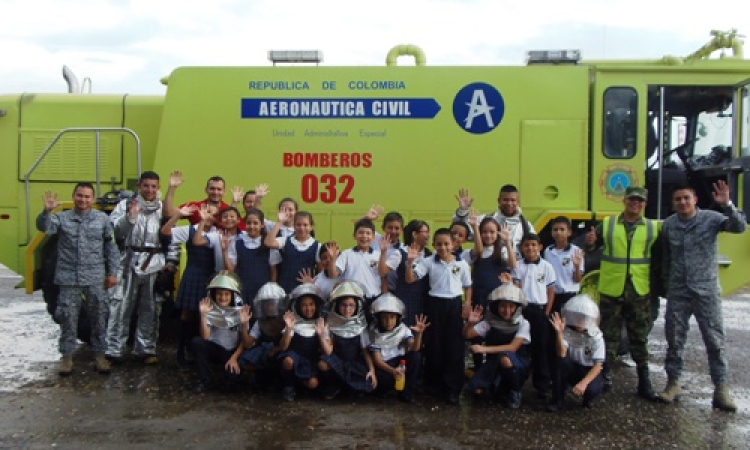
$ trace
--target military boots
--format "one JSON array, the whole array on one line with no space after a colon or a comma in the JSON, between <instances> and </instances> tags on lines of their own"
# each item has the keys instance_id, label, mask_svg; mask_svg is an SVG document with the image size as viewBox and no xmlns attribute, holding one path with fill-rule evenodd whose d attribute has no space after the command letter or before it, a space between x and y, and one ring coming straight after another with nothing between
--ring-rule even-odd
<instances>
[{"instance_id":1,"label":"military boots","mask_svg":"<svg viewBox=\"0 0 750 450\"><path fill-rule=\"evenodd\" d=\"M729 412L737 412L737 407L732 397L732 395L727 384L717 384L714 393L712 405L713 408Z\"/></svg>"}]
</instances>

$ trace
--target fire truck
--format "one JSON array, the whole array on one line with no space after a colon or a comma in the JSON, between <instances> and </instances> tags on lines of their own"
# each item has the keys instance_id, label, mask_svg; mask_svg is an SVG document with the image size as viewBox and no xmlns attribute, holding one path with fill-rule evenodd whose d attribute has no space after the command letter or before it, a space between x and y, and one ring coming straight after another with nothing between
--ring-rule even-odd
<instances>
[{"instance_id":1,"label":"fire truck","mask_svg":"<svg viewBox=\"0 0 750 450\"><path fill-rule=\"evenodd\" d=\"M53 190L65 199L77 181L94 182L102 209L111 206L120 190L134 190L139 174L146 169L160 173L164 191L171 171L181 170L186 182L177 192L177 202L203 198L206 179L217 174L226 178L228 187L270 183L272 193L263 203L271 219L279 199L289 196L314 215L317 239L349 242L353 224L373 203L429 223L433 229L450 224L459 187L469 189L480 212L494 211L499 188L506 183L518 186L524 216L545 236L551 219L562 214L573 220L577 233L605 217L622 211L623 192L631 184L648 188L647 217L661 220L671 214L670 189L687 182L696 189L700 208L712 208L712 183L723 179L730 185L734 203L749 214L750 204L748 95L750 60L743 59L741 37L733 30L713 33L710 41L690 55L649 60L582 60L578 51L530 51L525 66L429 66L421 49L410 45L395 46L386 56L386 66L338 67L281 63L319 60L318 52L268 52L275 64L264 67L179 67L161 81L167 87L165 96L103 95L81 92L72 81L69 94L0 94L0 149L6 162L0 182L0 262L23 275L28 293L50 278L44 269L50 258L50 241L33 227L44 190ZM720 279L725 293L750 282L750 234L720 236ZM415 65L397 65L400 56L414 56Z\"/></svg>"}]
</instances>

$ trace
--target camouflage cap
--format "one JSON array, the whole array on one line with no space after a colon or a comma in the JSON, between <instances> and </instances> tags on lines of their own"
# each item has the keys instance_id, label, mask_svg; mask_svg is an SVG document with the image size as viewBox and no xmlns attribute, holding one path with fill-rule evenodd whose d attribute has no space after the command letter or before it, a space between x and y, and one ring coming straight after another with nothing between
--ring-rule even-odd
<instances>
[{"instance_id":1,"label":"camouflage cap","mask_svg":"<svg viewBox=\"0 0 750 450\"><path fill-rule=\"evenodd\" d=\"M642 187L634 186L630 186L626 188L624 198L638 198L646 201L648 193L646 189Z\"/></svg>"}]
</instances>

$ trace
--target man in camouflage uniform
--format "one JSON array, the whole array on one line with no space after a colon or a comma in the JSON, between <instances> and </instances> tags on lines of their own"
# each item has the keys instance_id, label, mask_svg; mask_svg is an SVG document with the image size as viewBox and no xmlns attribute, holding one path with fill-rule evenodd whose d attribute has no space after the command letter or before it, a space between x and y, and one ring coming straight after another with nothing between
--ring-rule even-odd
<instances>
[{"instance_id":1,"label":"man in camouflage uniform","mask_svg":"<svg viewBox=\"0 0 750 450\"><path fill-rule=\"evenodd\" d=\"M36 222L38 230L48 235L58 234L57 261L54 281L60 288L59 298L54 314L61 327L59 346L62 357L58 371L60 375L70 375L73 369L72 355L77 346L78 319L84 296L88 316L91 323L91 344L95 353L95 368L101 373L110 373L110 363L104 358L108 308L105 289L114 286L119 265L119 255L108 216L102 212L91 208L94 197L94 187L89 183L77 183L73 193L74 208L54 214L50 212L59 206L54 193L47 191L44 196L44 210L37 218Z\"/></svg>"},{"instance_id":2,"label":"man in camouflage uniform","mask_svg":"<svg viewBox=\"0 0 750 450\"><path fill-rule=\"evenodd\" d=\"M672 197L675 213L665 220L663 230L664 244L664 275L668 284L665 330L668 346L665 364L668 380L666 388L660 396L661 400L670 403L676 400L680 392L679 379L682 369L682 356L689 326L689 318L694 314L699 326L707 352L711 378L715 386L712 407L735 413L737 407L733 400L727 384L727 360L724 352L725 336L718 279L717 238L719 232L741 233L747 228L745 215L734 207L730 199L730 190L723 180L714 185L713 199L719 205L721 212L698 209L696 193L691 187L685 186L675 189Z\"/></svg>"},{"instance_id":3,"label":"man in camouflage uniform","mask_svg":"<svg viewBox=\"0 0 750 450\"><path fill-rule=\"evenodd\" d=\"M647 196L646 188L631 186L626 189L623 202L626 207L621 215L608 217L586 235L586 245L591 249L602 243L604 247L601 262L598 290L600 294L601 328L606 342L606 362L604 367L605 387L611 388L612 382L610 371L613 363L616 359L620 340L623 320L627 330L631 355L637 366L638 382L637 394L651 402L658 399L650 381L647 342L651 327L650 280L651 249L659 233L658 223L643 217Z\"/></svg>"},{"instance_id":4,"label":"man in camouflage uniform","mask_svg":"<svg viewBox=\"0 0 750 450\"><path fill-rule=\"evenodd\" d=\"M162 203L159 197L159 177L155 172L147 171L140 176L137 197L120 201L111 214L110 218L117 239L124 241L124 248L121 259L121 275L111 295L110 308L110 316L107 332L107 357L115 362L123 359L129 335L130 323L135 306L139 306L134 353L143 359L146 364L154 364L158 362L156 354L156 342L158 334L159 307L154 292L154 284L159 271L165 266L165 256L162 250L160 236Z\"/></svg>"}]
</instances>

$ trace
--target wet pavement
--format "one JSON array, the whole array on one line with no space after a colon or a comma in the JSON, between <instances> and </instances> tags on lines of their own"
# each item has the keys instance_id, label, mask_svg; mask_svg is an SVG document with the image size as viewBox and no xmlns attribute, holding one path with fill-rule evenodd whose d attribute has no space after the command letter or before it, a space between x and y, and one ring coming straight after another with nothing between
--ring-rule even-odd
<instances>
[{"instance_id":1,"label":"wet pavement","mask_svg":"<svg viewBox=\"0 0 750 450\"><path fill-rule=\"evenodd\" d=\"M635 369L630 360L623 360L614 371L615 389L599 398L591 411L576 406L561 414L548 413L527 384L522 409L513 412L497 405L477 406L465 395L457 407L422 394L415 405L405 405L392 398L341 398L328 402L301 396L293 403L283 403L277 394L252 392L193 394L194 374L179 371L171 356L174 348L167 343L161 346L162 359L158 367L147 367L132 359L116 367L108 377L92 371L92 352L83 345L75 356L75 374L64 379L56 375L58 326L48 316L40 293L30 296L12 287L21 279L0 265L0 448L254 448L623 448L750 448L750 289L727 297L724 304L731 383L739 409L735 415L711 410L712 389L703 345L693 320L686 350L682 400L676 405L652 404L635 397ZM659 390L664 386L663 359L666 348L661 317L650 338L652 380Z\"/></svg>"}]
</instances>

